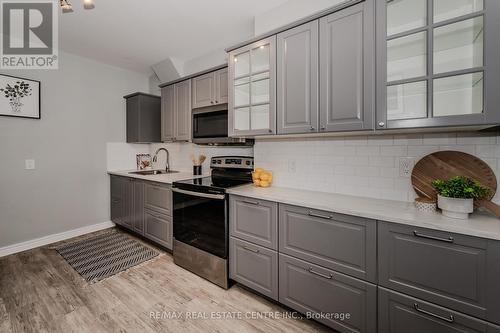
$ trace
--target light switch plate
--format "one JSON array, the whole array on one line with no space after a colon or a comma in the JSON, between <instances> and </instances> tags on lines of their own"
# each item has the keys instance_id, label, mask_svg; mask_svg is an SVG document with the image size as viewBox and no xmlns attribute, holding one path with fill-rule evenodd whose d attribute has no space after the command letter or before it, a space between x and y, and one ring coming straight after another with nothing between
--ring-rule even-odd
<instances>
[{"instance_id":1,"label":"light switch plate","mask_svg":"<svg viewBox=\"0 0 500 333\"><path fill-rule=\"evenodd\" d=\"M25 170L34 170L35 168L35 160L33 159L28 159L26 160L25 161Z\"/></svg>"}]
</instances>

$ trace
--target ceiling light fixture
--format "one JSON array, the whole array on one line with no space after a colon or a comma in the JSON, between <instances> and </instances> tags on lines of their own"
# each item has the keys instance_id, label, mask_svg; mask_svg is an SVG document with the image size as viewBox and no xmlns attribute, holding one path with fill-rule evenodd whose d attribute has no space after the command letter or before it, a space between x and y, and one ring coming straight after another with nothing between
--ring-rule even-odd
<instances>
[{"instance_id":1,"label":"ceiling light fixture","mask_svg":"<svg viewBox=\"0 0 500 333\"><path fill-rule=\"evenodd\" d=\"M73 12L72 5L68 2L70 1L64 0L60 0L60 4L63 13L69 13Z\"/></svg>"},{"instance_id":2,"label":"ceiling light fixture","mask_svg":"<svg viewBox=\"0 0 500 333\"><path fill-rule=\"evenodd\" d=\"M93 9L95 8L95 4L94 0L86 0L82 1L84 2L84 9L88 10Z\"/></svg>"},{"instance_id":3,"label":"ceiling light fixture","mask_svg":"<svg viewBox=\"0 0 500 333\"><path fill-rule=\"evenodd\" d=\"M60 4L63 13L69 13L73 12L73 9L71 4L69 0L60 0ZM93 0L83 0L83 5L84 9L88 10L96 8L95 7L95 1Z\"/></svg>"}]
</instances>

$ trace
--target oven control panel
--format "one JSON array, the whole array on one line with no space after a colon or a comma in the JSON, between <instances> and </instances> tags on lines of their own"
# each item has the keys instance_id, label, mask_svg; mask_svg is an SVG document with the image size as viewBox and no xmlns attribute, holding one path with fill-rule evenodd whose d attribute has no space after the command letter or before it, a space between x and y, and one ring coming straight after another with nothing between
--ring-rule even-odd
<instances>
[{"instance_id":1,"label":"oven control panel","mask_svg":"<svg viewBox=\"0 0 500 333\"><path fill-rule=\"evenodd\" d=\"M226 156L219 157L213 157L211 160L211 168L233 168L252 169L253 171L254 165L254 161L253 157Z\"/></svg>"}]
</instances>

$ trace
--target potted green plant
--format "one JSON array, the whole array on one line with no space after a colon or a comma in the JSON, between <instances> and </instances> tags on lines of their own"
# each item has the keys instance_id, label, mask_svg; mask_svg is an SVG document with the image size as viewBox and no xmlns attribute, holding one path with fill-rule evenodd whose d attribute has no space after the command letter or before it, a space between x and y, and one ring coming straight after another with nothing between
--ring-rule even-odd
<instances>
[{"instance_id":1,"label":"potted green plant","mask_svg":"<svg viewBox=\"0 0 500 333\"><path fill-rule=\"evenodd\" d=\"M467 219L474 208L474 199L485 199L491 194L491 190L483 186L479 183L473 180L463 176L457 176L447 180L435 180L432 184L438 194L438 206L442 211L443 215L453 218L462 219Z\"/></svg>"}]
</instances>

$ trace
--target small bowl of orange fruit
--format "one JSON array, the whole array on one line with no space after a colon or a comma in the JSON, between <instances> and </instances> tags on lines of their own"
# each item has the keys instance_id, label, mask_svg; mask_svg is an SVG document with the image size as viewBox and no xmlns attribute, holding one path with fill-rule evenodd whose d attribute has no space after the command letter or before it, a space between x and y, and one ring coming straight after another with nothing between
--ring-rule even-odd
<instances>
[{"instance_id":1,"label":"small bowl of orange fruit","mask_svg":"<svg viewBox=\"0 0 500 333\"><path fill-rule=\"evenodd\" d=\"M264 170L265 169L260 168L256 168L254 172L252 172L252 176L253 182L256 187L261 187L266 188L271 186L273 178L273 176L272 172Z\"/></svg>"}]
</instances>

